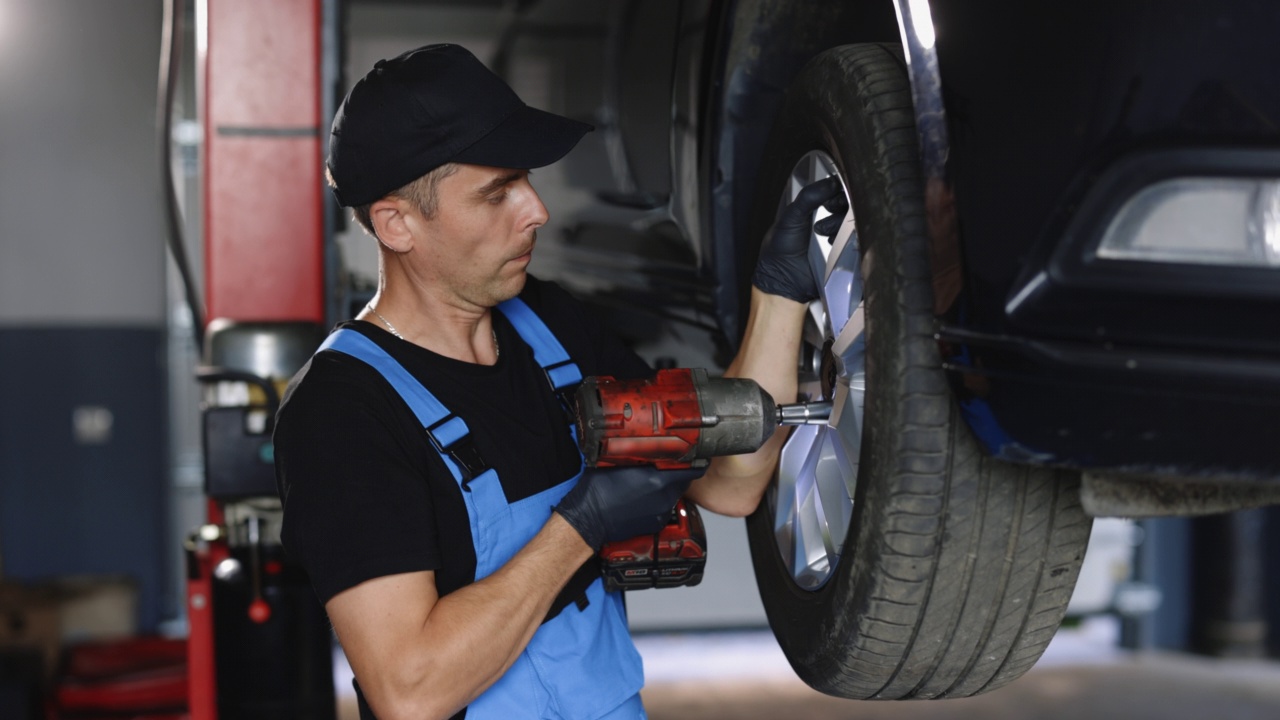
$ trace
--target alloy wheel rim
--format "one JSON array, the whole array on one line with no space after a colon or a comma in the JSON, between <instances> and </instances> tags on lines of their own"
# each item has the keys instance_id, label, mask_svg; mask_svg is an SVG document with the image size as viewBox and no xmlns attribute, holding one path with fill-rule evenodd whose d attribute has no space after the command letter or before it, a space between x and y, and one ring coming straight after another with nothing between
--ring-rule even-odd
<instances>
[{"instance_id":1,"label":"alloy wheel rim","mask_svg":"<svg viewBox=\"0 0 1280 720\"><path fill-rule=\"evenodd\" d=\"M865 316L861 254L852 203L836 235L826 237L810 232L809 263L820 288L820 297L810 304L805 321L798 373L801 400L831 400L834 410L826 425L797 426L783 447L775 481L768 496L777 548L795 583L802 589L814 591L826 584L837 566L850 527L860 459L865 398ZM779 213L807 185L839 173L833 157L822 151L810 151L793 168L779 203ZM814 215L814 222L830 215L821 207ZM848 188L840 181L848 198Z\"/></svg>"}]
</instances>

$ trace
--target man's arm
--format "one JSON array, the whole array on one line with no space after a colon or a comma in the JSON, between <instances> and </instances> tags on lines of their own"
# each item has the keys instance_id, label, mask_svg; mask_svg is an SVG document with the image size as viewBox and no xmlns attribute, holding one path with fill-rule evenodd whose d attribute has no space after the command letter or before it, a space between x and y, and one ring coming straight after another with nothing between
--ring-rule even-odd
<instances>
[{"instance_id":1,"label":"man's arm","mask_svg":"<svg viewBox=\"0 0 1280 720\"><path fill-rule=\"evenodd\" d=\"M449 717L480 695L510 668L537 630L560 591L581 565L604 543L659 531L666 523L670 510L696 472L676 470L662 471L635 467L587 470L554 509L552 516L533 539L495 573L440 598L436 589L433 572L404 573L369 580L332 597L325 606L370 705L382 719Z\"/></svg>"},{"instance_id":2,"label":"man's arm","mask_svg":"<svg viewBox=\"0 0 1280 720\"><path fill-rule=\"evenodd\" d=\"M498 680L517 658L540 625L561 588L594 552L577 531L557 512L522 550L492 575L439 598L433 572L406 573L372 579L333 596L325 607L371 709L383 720L402 718L447 718L462 709Z\"/></svg>"},{"instance_id":3,"label":"man's arm","mask_svg":"<svg viewBox=\"0 0 1280 720\"><path fill-rule=\"evenodd\" d=\"M813 234L832 236L846 217L848 205L838 177L829 177L804 187L778 217L763 239L760 257L754 274L748 323L739 352L724 376L755 379L779 404L794 402L797 396L797 362L805 313L810 302L819 297L819 279L814 277L807 256ZM725 515L744 516L755 511L772 476L782 445L789 434L789 428L781 428L755 454L714 458L705 477L695 482L687 495L702 507ZM815 212L824 206L830 215L814 223Z\"/></svg>"},{"instance_id":4,"label":"man's arm","mask_svg":"<svg viewBox=\"0 0 1280 720\"><path fill-rule=\"evenodd\" d=\"M725 373L726 377L750 378L756 381L779 403L794 402L797 394L797 367L798 349L807 305L776 295L767 294L753 287L747 326L739 352ZM687 496L700 506L717 513L738 517L747 515L755 510L772 476L782 445L789 433L789 428L781 428L759 450L752 454L717 457L713 459L706 474L692 484Z\"/></svg>"}]
</instances>

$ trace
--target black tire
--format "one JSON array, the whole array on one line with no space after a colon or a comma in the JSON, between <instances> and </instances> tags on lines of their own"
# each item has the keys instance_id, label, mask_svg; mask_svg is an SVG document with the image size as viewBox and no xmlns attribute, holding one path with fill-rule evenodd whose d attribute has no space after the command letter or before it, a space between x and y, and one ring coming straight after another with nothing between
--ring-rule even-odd
<instances>
[{"instance_id":1,"label":"black tire","mask_svg":"<svg viewBox=\"0 0 1280 720\"><path fill-rule=\"evenodd\" d=\"M861 243L866 332L864 425L852 515L840 558L824 585L813 591L800 588L782 559L773 530L772 494L747 521L754 567L769 622L790 663L803 680L820 691L847 698L882 699L965 697L1001 687L1033 666L1060 625L1079 572L1092 523L1079 504L1079 477L1073 472L1002 463L983 455L960 416L943 372L937 347L920 167L910 89L899 49L878 45L851 45L827 51L804 68L789 90L765 154L753 225L758 238L772 221L787 175L807 151L823 150L834 159L847 186Z\"/></svg>"}]
</instances>

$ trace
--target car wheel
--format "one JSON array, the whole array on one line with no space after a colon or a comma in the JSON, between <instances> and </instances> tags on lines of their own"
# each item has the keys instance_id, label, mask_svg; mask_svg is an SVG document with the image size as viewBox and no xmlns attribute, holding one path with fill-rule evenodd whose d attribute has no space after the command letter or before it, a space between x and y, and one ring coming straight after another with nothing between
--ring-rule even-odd
<instances>
[{"instance_id":1,"label":"car wheel","mask_svg":"<svg viewBox=\"0 0 1280 720\"><path fill-rule=\"evenodd\" d=\"M942 367L936 342L919 159L910 90L903 61L894 47L852 44L827 51L807 65L789 90L764 157L754 228L758 238L803 185L839 173L850 201L850 211L836 236L811 238L810 259L823 296L811 305L798 371L802 399L830 399L835 407L827 425L799 427L786 441L775 481L748 523L754 568L770 626L799 677L818 690L842 697L891 699L961 697L992 690L1018 677L1035 663L1060 625L1084 556L1092 522L1080 507L1078 473L1008 464L985 457L959 415Z\"/></svg>"}]
</instances>

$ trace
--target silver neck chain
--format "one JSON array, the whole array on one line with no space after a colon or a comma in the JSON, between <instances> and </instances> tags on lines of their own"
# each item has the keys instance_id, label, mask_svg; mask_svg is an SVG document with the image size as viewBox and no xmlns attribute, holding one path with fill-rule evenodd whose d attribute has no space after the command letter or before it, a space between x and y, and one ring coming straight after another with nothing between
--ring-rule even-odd
<instances>
[{"instance_id":1,"label":"silver neck chain","mask_svg":"<svg viewBox=\"0 0 1280 720\"><path fill-rule=\"evenodd\" d=\"M387 328L392 335L398 339L405 340L402 334L383 316L382 316L371 303L366 305L366 309L373 313ZM493 345L495 352L495 359L500 358L500 347L496 333L496 329L491 328L491 334Z\"/></svg>"},{"instance_id":2,"label":"silver neck chain","mask_svg":"<svg viewBox=\"0 0 1280 720\"><path fill-rule=\"evenodd\" d=\"M372 304L367 304L366 308L376 316L385 325L392 335L399 339L404 340L403 336L395 328L385 317L380 314Z\"/></svg>"}]
</instances>

